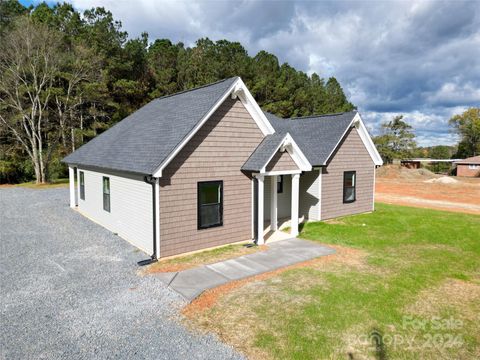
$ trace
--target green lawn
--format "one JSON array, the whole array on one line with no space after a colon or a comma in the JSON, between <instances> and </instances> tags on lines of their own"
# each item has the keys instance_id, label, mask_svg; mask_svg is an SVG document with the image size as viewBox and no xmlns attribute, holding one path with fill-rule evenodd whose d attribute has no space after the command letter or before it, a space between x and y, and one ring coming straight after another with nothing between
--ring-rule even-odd
<instances>
[{"instance_id":1,"label":"green lawn","mask_svg":"<svg viewBox=\"0 0 480 360\"><path fill-rule=\"evenodd\" d=\"M480 353L480 216L380 204L374 213L348 217L329 223L320 222L305 224L300 237L335 246L338 251L337 255L317 260L305 266L292 269L265 280L252 282L223 296L214 307L203 312L193 321L198 325L215 333L253 358L310 359L339 358L343 359L386 358L394 359L453 358L478 359Z\"/></svg>"}]
</instances>

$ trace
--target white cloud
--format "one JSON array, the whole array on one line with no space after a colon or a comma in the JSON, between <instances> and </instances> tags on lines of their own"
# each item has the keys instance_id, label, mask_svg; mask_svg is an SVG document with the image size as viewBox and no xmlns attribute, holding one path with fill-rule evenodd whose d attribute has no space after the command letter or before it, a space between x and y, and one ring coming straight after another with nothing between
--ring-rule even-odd
<instances>
[{"instance_id":1,"label":"white cloud","mask_svg":"<svg viewBox=\"0 0 480 360\"><path fill-rule=\"evenodd\" d=\"M215 40L226 38L232 41L240 41L252 55L264 49L278 56L281 62L286 62L307 73L318 72L322 77L336 76L352 100L376 132L379 122L399 113L412 122L422 143L455 142L446 123L454 111L480 104L480 8L476 2L411 1L359 2L289 2L240 0L235 2L226 1L84 0L73 0L74 6L79 9L103 6L111 11L122 23L131 36L135 37L146 30L152 39L166 38L192 45L196 39L207 36Z\"/></svg>"}]
</instances>

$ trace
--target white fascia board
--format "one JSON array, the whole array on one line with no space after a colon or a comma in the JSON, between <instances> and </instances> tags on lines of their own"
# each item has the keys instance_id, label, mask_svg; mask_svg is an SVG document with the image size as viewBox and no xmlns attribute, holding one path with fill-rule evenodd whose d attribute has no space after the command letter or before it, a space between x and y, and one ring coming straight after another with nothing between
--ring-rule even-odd
<instances>
[{"instance_id":1,"label":"white fascia board","mask_svg":"<svg viewBox=\"0 0 480 360\"><path fill-rule=\"evenodd\" d=\"M301 171L311 171L312 167L308 160L294 140L291 135L287 133L277 147L268 160L264 165L260 171L260 173L266 173L266 168L272 159L279 150L284 146L286 151L290 154L295 163Z\"/></svg>"},{"instance_id":2,"label":"white fascia board","mask_svg":"<svg viewBox=\"0 0 480 360\"><path fill-rule=\"evenodd\" d=\"M232 98L239 98L249 113L253 118L261 130L264 136L272 134L276 131L275 130L257 103L244 83L240 77L235 84L234 90L232 94Z\"/></svg>"},{"instance_id":3,"label":"white fascia board","mask_svg":"<svg viewBox=\"0 0 480 360\"><path fill-rule=\"evenodd\" d=\"M383 161L376 148L363 122L358 111L340 138L338 142L332 150L323 165L326 166L332 155L338 147L351 127L355 126L361 139L365 146L375 165L379 166L383 164Z\"/></svg>"},{"instance_id":4,"label":"white fascia board","mask_svg":"<svg viewBox=\"0 0 480 360\"><path fill-rule=\"evenodd\" d=\"M286 138L286 134L284 137L277 147L272 153L269 158L265 163L263 167L260 169L260 173L265 173L266 169L266 167L270 162L273 158L274 156L280 149L284 143Z\"/></svg>"},{"instance_id":5,"label":"white fascia board","mask_svg":"<svg viewBox=\"0 0 480 360\"><path fill-rule=\"evenodd\" d=\"M279 170L277 171L273 171L261 173L260 175L267 176L273 176L284 175L301 174L302 172L302 170L289 170L281 171L283 170ZM254 175L255 177L255 174Z\"/></svg>"},{"instance_id":6,"label":"white fascia board","mask_svg":"<svg viewBox=\"0 0 480 360\"><path fill-rule=\"evenodd\" d=\"M287 135L287 141L289 141L291 145L291 146L292 153L290 153L290 147L287 147L287 149L292 157L292 158L297 164L302 171L308 171L312 170L312 166L293 138L288 132Z\"/></svg>"},{"instance_id":7,"label":"white fascia board","mask_svg":"<svg viewBox=\"0 0 480 360\"><path fill-rule=\"evenodd\" d=\"M207 113L174 150L169 155L153 173L151 176L161 178L162 176L162 172L165 168L185 146L205 123L214 113L225 100L230 96L234 98L238 97L261 130L264 136L275 133L275 130L268 120L246 87L241 78L238 78Z\"/></svg>"},{"instance_id":8,"label":"white fascia board","mask_svg":"<svg viewBox=\"0 0 480 360\"><path fill-rule=\"evenodd\" d=\"M358 131L359 135L363 142L373 161L376 166L380 166L383 165L383 161L374 144L359 113L357 113L353 120L353 122Z\"/></svg>"}]
</instances>

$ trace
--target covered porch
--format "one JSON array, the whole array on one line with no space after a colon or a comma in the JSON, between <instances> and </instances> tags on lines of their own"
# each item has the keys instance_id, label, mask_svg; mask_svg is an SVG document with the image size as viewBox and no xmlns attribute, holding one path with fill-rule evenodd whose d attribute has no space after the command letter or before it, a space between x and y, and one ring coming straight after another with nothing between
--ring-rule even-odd
<instances>
[{"instance_id":1,"label":"covered porch","mask_svg":"<svg viewBox=\"0 0 480 360\"><path fill-rule=\"evenodd\" d=\"M245 171L251 171L253 190L252 209L253 223L252 232L257 244L264 244L266 236L270 232L276 233L279 228L279 219L290 218L290 238L299 235L299 212L300 178L301 172L312 172L312 166L289 133L282 134L276 133L264 138L241 169ZM278 186L282 187L280 200ZM270 222L266 224L266 230L264 225L267 218ZM279 218L279 208L283 211ZM280 208L279 200L283 201ZM270 211L265 211L267 206ZM265 204L266 198L269 204Z\"/></svg>"},{"instance_id":2,"label":"covered porch","mask_svg":"<svg viewBox=\"0 0 480 360\"><path fill-rule=\"evenodd\" d=\"M274 173L256 174L255 177L257 182L256 201L256 232L255 236L257 244L263 244L267 241L277 240L295 237L299 234L299 224L301 220L299 213L300 170L290 170L288 171L279 171ZM284 227L290 227L289 233L278 231ZM279 206L279 200L283 202L282 206Z\"/></svg>"}]
</instances>

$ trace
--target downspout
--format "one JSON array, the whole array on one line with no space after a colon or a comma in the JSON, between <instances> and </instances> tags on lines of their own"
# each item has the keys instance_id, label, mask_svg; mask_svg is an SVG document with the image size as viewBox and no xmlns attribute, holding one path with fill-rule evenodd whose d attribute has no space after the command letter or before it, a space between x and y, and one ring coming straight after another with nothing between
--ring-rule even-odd
<instances>
[{"instance_id":1,"label":"downspout","mask_svg":"<svg viewBox=\"0 0 480 360\"><path fill-rule=\"evenodd\" d=\"M157 195L155 190L156 178L151 175L149 175L144 177L144 181L148 184L152 185L152 199L153 227L153 253L150 260L146 260L139 262L139 265L145 265L158 261L157 257L156 256L157 252L156 245L156 198Z\"/></svg>"}]
</instances>

